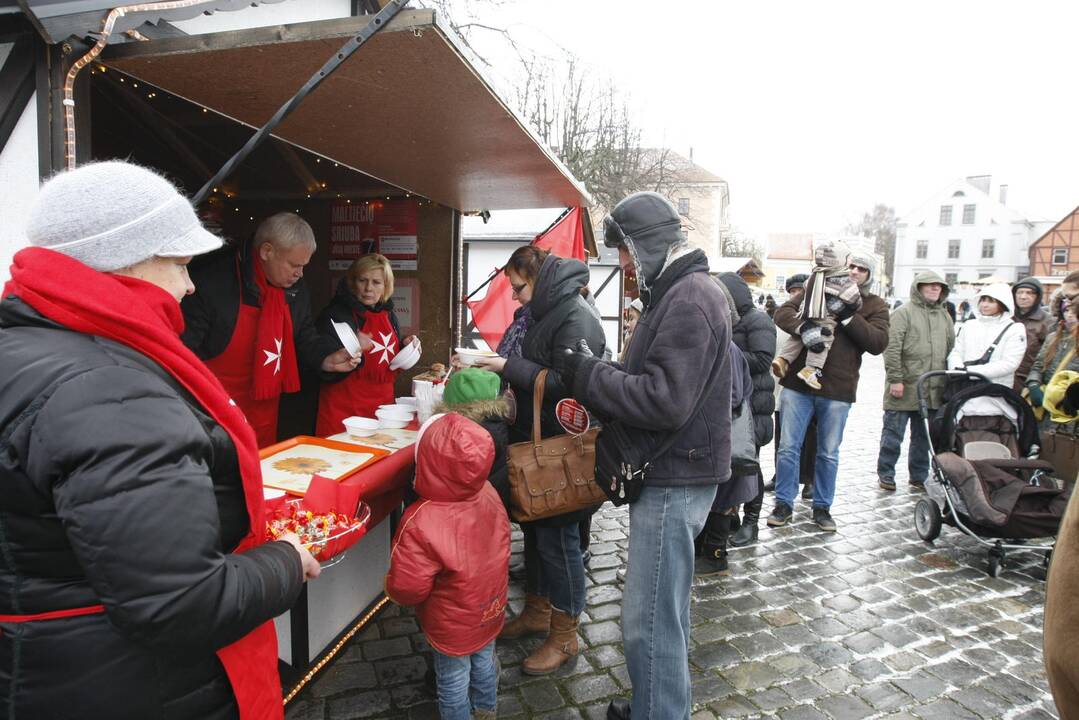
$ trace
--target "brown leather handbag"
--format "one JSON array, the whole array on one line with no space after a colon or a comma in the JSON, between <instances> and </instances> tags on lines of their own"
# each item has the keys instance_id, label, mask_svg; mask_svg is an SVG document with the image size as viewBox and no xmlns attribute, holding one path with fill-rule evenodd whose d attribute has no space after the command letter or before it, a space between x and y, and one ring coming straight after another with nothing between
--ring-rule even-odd
<instances>
[{"instance_id":1,"label":"brown leather handbag","mask_svg":"<svg viewBox=\"0 0 1079 720\"><path fill-rule=\"evenodd\" d=\"M605 494L595 481L595 443L599 428L592 428L579 435L565 434L541 439L540 416L546 378L548 372L545 368L536 377L533 398L532 440L513 444L507 448L507 461L513 518L518 521L530 521L561 515L599 504L606 500Z\"/></svg>"}]
</instances>

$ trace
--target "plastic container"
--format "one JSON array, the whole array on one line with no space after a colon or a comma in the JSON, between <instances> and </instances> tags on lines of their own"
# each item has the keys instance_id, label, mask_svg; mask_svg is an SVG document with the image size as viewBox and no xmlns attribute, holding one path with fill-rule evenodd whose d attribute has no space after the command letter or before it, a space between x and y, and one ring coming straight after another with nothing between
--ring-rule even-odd
<instances>
[{"instance_id":1,"label":"plastic container","mask_svg":"<svg viewBox=\"0 0 1079 720\"><path fill-rule=\"evenodd\" d=\"M405 427L413 420L413 413L389 408L381 408L376 411L376 416L380 423L382 428L391 429L400 429Z\"/></svg>"}]
</instances>

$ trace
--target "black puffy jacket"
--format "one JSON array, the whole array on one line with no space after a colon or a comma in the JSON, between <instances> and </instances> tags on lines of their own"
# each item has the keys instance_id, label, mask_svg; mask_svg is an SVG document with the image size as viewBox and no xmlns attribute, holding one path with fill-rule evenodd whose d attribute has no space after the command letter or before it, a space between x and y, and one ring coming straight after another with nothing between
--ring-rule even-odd
<instances>
[{"instance_id":1,"label":"black puffy jacket","mask_svg":"<svg viewBox=\"0 0 1079 720\"><path fill-rule=\"evenodd\" d=\"M732 340L745 355L753 382L751 405L753 411L756 443L760 447L768 444L773 439L774 427L772 415L775 409L775 382L771 373L771 363L776 353L776 327L768 315L755 307L749 287L741 277L732 272L718 274L717 279L726 291L739 317L732 329Z\"/></svg>"},{"instance_id":2,"label":"black puffy jacket","mask_svg":"<svg viewBox=\"0 0 1079 720\"><path fill-rule=\"evenodd\" d=\"M540 417L540 435L545 438L565 433L554 412L559 400L571 397L571 393L563 381L561 373L567 349L575 349L579 340L584 339L597 358L603 355L605 348L605 337L597 311L579 292L589 282L589 270L583 262L549 255L542 265L529 303L533 320L522 341L522 356L508 358L502 375L511 385L516 401L516 416L510 431L511 442L521 442L531 439L533 420L533 394L536 377L542 369L548 368ZM581 511L537 521L542 524L553 525L569 523L588 515L591 511Z\"/></svg>"},{"instance_id":3,"label":"black puffy jacket","mask_svg":"<svg viewBox=\"0 0 1079 720\"><path fill-rule=\"evenodd\" d=\"M106 613L20 623L0 623L0 717L106 719L185 718L234 718L238 715L232 689L215 652L293 605L304 581L297 551L285 543L267 543L240 555L229 553L249 530L235 448L230 437L160 366L128 346L63 329L11 295L0 303L0 568L0 614L24 615L104 604Z\"/></svg>"}]
</instances>

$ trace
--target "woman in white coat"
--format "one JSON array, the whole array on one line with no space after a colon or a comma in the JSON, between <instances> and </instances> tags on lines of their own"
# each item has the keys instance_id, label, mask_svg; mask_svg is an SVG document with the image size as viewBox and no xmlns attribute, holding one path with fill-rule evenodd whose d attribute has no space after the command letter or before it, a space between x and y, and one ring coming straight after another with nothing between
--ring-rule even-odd
<instances>
[{"instance_id":1,"label":"woman in white coat","mask_svg":"<svg viewBox=\"0 0 1079 720\"><path fill-rule=\"evenodd\" d=\"M983 288L975 305L973 318L962 325L951 353L948 358L948 367L954 369L968 369L984 376L994 383L1011 387L1015 373L1026 352L1026 327L1013 321L1013 296L1007 283L996 283ZM1005 416L1014 422L1017 413L1010 406L999 398L974 398L964 404L960 416ZM995 346L984 363L980 362L995 342Z\"/></svg>"}]
</instances>

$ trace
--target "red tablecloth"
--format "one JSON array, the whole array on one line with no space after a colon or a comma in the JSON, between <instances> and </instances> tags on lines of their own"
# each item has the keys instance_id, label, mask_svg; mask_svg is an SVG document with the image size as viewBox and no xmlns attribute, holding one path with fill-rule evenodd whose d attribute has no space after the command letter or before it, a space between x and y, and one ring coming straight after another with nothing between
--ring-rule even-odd
<instances>
[{"instance_id":1,"label":"red tablecloth","mask_svg":"<svg viewBox=\"0 0 1079 720\"><path fill-rule=\"evenodd\" d=\"M369 527L374 527L402 503L405 489L412 477L414 464L414 449L412 445L405 447L341 480L342 484L361 486L360 500L371 506L372 516Z\"/></svg>"}]
</instances>

